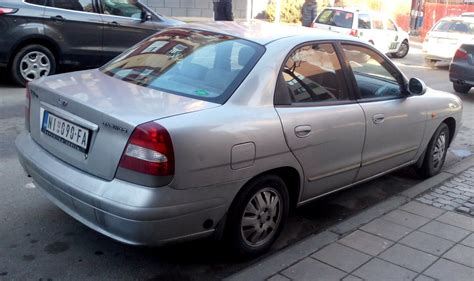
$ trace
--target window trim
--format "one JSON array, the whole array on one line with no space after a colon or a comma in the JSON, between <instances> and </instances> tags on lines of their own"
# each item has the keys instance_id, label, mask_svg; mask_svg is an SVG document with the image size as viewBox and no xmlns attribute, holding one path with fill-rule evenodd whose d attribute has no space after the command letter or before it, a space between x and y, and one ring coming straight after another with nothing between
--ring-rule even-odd
<instances>
[{"instance_id":1,"label":"window trim","mask_svg":"<svg viewBox=\"0 0 474 281\"><path fill-rule=\"evenodd\" d=\"M278 78L283 71L286 63L289 58L294 51L305 46L319 44L331 44L335 52L338 60L341 67L343 84L345 84L340 88L347 97L347 100L330 101L310 102L291 102L291 99L289 104L283 104L279 102L283 100L289 100L286 98L282 98L281 95L285 94L280 91L282 80L283 79L277 78L275 85L274 97L273 102L275 107L313 107L326 106L343 105L356 103L355 97L349 86L349 82L347 78L347 69L345 68L345 64L337 47L337 40L315 40L311 41L307 41L299 44L292 48L285 57L281 66L278 71Z\"/></svg>"},{"instance_id":2,"label":"window trim","mask_svg":"<svg viewBox=\"0 0 474 281\"><path fill-rule=\"evenodd\" d=\"M348 76L347 76L351 81L351 85L355 98L356 102L372 102L390 100L399 99L403 99L411 95L407 90L407 86L408 80L404 74L394 65L392 61L386 59L386 58L382 53L372 46L361 42L344 40L339 40L341 41L336 42L337 46L340 50L345 65L349 71ZM399 75L400 79L397 79L397 82L401 88L401 95L399 96L378 97L366 98L362 98L360 92L354 73L346 56L343 50L343 45L353 45L365 48L370 50L381 56L390 68ZM402 79L404 81L398 81Z\"/></svg>"},{"instance_id":3,"label":"window trim","mask_svg":"<svg viewBox=\"0 0 474 281\"><path fill-rule=\"evenodd\" d=\"M132 20L136 22L141 22L141 19L138 19L129 17L107 14L104 13L103 4L102 0L94 0L97 4L97 8L99 12L100 15L104 16L121 18L122 19L127 19ZM141 3L142 2L137 2L137 5L148 13L152 15L152 22L163 22L163 20L161 17L146 6Z\"/></svg>"}]
</instances>

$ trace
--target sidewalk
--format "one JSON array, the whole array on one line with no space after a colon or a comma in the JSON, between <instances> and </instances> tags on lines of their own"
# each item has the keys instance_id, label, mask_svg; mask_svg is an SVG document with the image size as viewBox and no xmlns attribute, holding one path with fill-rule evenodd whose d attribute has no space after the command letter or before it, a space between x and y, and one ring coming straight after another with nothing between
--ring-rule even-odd
<instances>
[{"instance_id":1,"label":"sidewalk","mask_svg":"<svg viewBox=\"0 0 474 281\"><path fill-rule=\"evenodd\" d=\"M455 166L377 205L322 232L274 254L255 264L227 278L226 280L269 280L273 281L288 280L449 280L470 281L474 280L474 157L462 161Z\"/></svg>"}]
</instances>

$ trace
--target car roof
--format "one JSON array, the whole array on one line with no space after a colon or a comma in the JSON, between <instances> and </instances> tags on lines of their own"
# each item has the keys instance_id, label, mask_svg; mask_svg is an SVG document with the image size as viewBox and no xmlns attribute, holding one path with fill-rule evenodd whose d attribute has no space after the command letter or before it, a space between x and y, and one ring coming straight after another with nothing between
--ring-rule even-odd
<instances>
[{"instance_id":1,"label":"car roof","mask_svg":"<svg viewBox=\"0 0 474 281\"><path fill-rule=\"evenodd\" d=\"M323 10L337 10L349 12L354 13L363 14L380 15L384 15L381 13L376 11L354 7L328 7Z\"/></svg>"},{"instance_id":2,"label":"car roof","mask_svg":"<svg viewBox=\"0 0 474 281\"><path fill-rule=\"evenodd\" d=\"M465 22L474 23L474 17L462 16L458 16L454 17L445 17L439 20L457 21L461 21Z\"/></svg>"},{"instance_id":3,"label":"car roof","mask_svg":"<svg viewBox=\"0 0 474 281\"><path fill-rule=\"evenodd\" d=\"M285 24L278 24L265 22L257 20L253 20L249 21L229 21L203 22L191 23L174 27L177 28L184 28L208 31L237 37L258 43L258 44L265 45L271 42L284 38L299 36L306 37L311 36L313 40L327 40L350 39L350 37L341 35L327 31L318 29Z\"/></svg>"}]
</instances>

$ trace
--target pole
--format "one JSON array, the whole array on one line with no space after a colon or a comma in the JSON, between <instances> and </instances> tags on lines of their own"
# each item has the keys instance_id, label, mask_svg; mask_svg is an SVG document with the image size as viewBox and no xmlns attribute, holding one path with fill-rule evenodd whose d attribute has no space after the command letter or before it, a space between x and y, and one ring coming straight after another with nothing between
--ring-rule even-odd
<instances>
[{"instance_id":1,"label":"pole","mask_svg":"<svg viewBox=\"0 0 474 281\"><path fill-rule=\"evenodd\" d=\"M276 0L275 18L275 23L279 23L280 22L281 6L281 0Z\"/></svg>"}]
</instances>

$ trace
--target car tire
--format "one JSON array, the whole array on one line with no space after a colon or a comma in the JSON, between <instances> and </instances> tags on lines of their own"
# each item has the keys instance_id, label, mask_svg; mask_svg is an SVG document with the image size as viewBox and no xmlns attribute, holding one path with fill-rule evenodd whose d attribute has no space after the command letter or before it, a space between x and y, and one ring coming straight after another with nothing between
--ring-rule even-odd
<instances>
[{"instance_id":1,"label":"car tire","mask_svg":"<svg viewBox=\"0 0 474 281\"><path fill-rule=\"evenodd\" d=\"M444 163L446 156L448 147L450 141L449 128L446 123L441 123L433 135L427 147L422 165L418 172L424 178L432 177L440 172Z\"/></svg>"},{"instance_id":2,"label":"car tire","mask_svg":"<svg viewBox=\"0 0 474 281\"><path fill-rule=\"evenodd\" d=\"M225 238L227 245L236 258L250 258L258 256L268 251L283 229L288 214L289 206L289 194L285 182L279 177L275 175L264 175L249 182L235 198L229 210L226 223Z\"/></svg>"},{"instance_id":3,"label":"car tire","mask_svg":"<svg viewBox=\"0 0 474 281\"><path fill-rule=\"evenodd\" d=\"M453 84L453 88L456 92L464 94L467 94L469 91L471 87L472 86L466 85L462 85L454 83Z\"/></svg>"},{"instance_id":4,"label":"car tire","mask_svg":"<svg viewBox=\"0 0 474 281\"><path fill-rule=\"evenodd\" d=\"M11 68L11 74L14 81L18 84L24 86L29 82L44 76L54 74L56 70L56 60L52 52L47 48L42 45L36 44L28 45L19 50L15 55L12 61Z\"/></svg>"},{"instance_id":5,"label":"car tire","mask_svg":"<svg viewBox=\"0 0 474 281\"><path fill-rule=\"evenodd\" d=\"M409 50L409 45L407 41L405 39L400 45L400 46L397 52L396 53L392 53L392 56L395 58L403 58L408 54Z\"/></svg>"},{"instance_id":6,"label":"car tire","mask_svg":"<svg viewBox=\"0 0 474 281\"><path fill-rule=\"evenodd\" d=\"M424 61L426 66L430 67L431 68L435 68L436 66L437 61L436 60L426 59Z\"/></svg>"}]
</instances>

